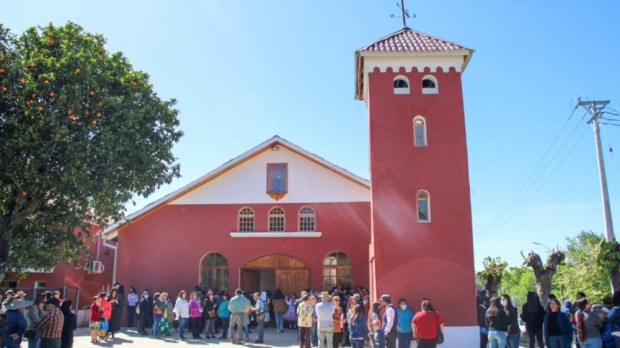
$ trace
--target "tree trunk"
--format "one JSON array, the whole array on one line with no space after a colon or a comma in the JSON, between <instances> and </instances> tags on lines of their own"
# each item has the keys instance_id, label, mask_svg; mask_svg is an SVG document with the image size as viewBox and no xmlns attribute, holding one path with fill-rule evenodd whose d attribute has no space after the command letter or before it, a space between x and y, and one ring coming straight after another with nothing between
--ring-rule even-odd
<instances>
[{"instance_id":1,"label":"tree trunk","mask_svg":"<svg viewBox=\"0 0 620 348\"><path fill-rule=\"evenodd\" d=\"M0 232L0 282L5 278L7 270L7 265L9 253L9 242L10 230L9 232L10 226L9 221L10 221L8 217L4 217L2 220L2 229Z\"/></svg>"},{"instance_id":2,"label":"tree trunk","mask_svg":"<svg viewBox=\"0 0 620 348\"><path fill-rule=\"evenodd\" d=\"M616 270L610 270L610 276L612 289L612 293L616 291L620 290L620 272Z\"/></svg>"},{"instance_id":3,"label":"tree trunk","mask_svg":"<svg viewBox=\"0 0 620 348\"><path fill-rule=\"evenodd\" d=\"M551 283L554 275L557 269L557 266L564 261L565 255L563 252L558 250L559 251L553 251L547 258L545 266L542 262L540 256L532 251L528 255L524 260L523 264L533 269L535 277L537 291L541 304L545 307L547 305L551 291Z\"/></svg>"},{"instance_id":4,"label":"tree trunk","mask_svg":"<svg viewBox=\"0 0 620 348\"><path fill-rule=\"evenodd\" d=\"M485 287L489 296L493 293L497 293L498 287L498 283L496 278L494 277L488 277L486 281Z\"/></svg>"}]
</instances>

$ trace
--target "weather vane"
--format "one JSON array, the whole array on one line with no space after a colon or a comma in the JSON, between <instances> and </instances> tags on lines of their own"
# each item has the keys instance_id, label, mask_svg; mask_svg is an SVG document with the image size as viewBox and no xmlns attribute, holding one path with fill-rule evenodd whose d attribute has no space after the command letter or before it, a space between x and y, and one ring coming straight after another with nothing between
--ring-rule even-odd
<instances>
[{"instance_id":1,"label":"weather vane","mask_svg":"<svg viewBox=\"0 0 620 348\"><path fill-rule=\"evenodd\" d=\"M408 11L405 7L404 4L404 0L401 0L400 3L396 3L396 6L400 8L402 15L402 17L403 27L407 27L406 23L406 19L409 18L416 18L416 14L410 15ZM389 17L394 18L399 18L393 14Z\"/></svg>"}]
</instances>

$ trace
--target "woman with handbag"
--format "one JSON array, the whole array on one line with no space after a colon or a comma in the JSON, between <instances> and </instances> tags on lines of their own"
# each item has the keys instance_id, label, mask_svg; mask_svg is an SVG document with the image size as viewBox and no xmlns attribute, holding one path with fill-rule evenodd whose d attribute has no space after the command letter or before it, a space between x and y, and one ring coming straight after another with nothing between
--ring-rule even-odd
<instances>
[{"instance_id":1,"label":"woman with handbag","mask_svg":"<svg viewBox=\"0 0 620 348\"><path fill-rule=\"evenodd\" d=\"M215 338L215 322L216 318L217 304L214 298L214 293L211 291L209 291L204 301L204 311L203 313L205 321L205 338Z\"/></svg>"},{"instance_id":2,"label":"woman with handbag","mask_svg":"<svg viewBox=\"0 0 620 348\"><path fill-rule=\"evenodd\" d=\"M153 296L153 304L152 308L153 318L153 328L152 332L154 337L159 338L160 335L159 330L160 323L163 317L164 311L167 307L167 304L160 299L161 293L157 292Z\"/></svg>"},{"instance_id":3,"label":"woman with handbag","mask_svg":"<svg viewBox=\"0 0 620 348\"><path fill-rule=\"evenodd\" d=\"M412 331L413 337L417 339L418 344L417 348L436 348L437 344L443 343L443 334L444 320L440 313L435 310L430 299L424 299L421 304L421 311L415 314L412 321Z\"/></svg>"}]
</instances>

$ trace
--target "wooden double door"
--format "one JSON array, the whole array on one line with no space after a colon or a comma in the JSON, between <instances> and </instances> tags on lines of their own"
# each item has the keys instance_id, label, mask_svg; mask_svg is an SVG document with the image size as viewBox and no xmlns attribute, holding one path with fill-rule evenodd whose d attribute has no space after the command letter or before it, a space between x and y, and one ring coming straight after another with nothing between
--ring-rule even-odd
<instances>
[{"instance_id":1,"label":"wooden double door","mask_svg":"<svg viewBox=\"0 0 620 348\"><path fill-rule=\"evenodd\" d=\"M302 262L287 255L272 254L274 255L265 255L250 261L241 267L241 288L245 291L249 292L267 290L274 291L279 288L284 294L289 295L292 293L299 295L302 290L310 288L310 269Z\"/></svg>"}]
</instances>

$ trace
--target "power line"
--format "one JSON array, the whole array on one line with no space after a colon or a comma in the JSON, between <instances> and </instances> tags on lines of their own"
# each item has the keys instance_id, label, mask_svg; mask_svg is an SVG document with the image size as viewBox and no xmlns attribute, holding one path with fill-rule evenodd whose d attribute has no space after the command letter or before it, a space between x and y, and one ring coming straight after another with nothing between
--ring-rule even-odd
<instances>
[{"instance_id":1,"label":"power line","mask_svg":"<svg viewBox=\"0 0 620 348\"><path fill-rule=\"evenodd\" d=\"M485 235L491 230L495 229L495 225L499 223L519 205L527 195L535 186L542 176L557 157L562 151L575 132L581 124L587 113L584 113L579 121L552 156L545 164L542 170L538 171L538 169L545 160L571 119L576 109L575 107L571 114L541 158L521 186L513 196L508 203L495 217L493 220L482 229L479 235ZM534 180L530 181L535 174L536 174Z\"/></svg>"},{"instance_id":2,"label":"power line","mask_svg":"<svg viewBox=\"0 0 620 348\"><path fill-rule=\"evenodd\" d=\"M548 176L545 180L534 192L511 216L506 219L499 225L494 230L499 230L506 224L519 214L531 201L553 176L557 171L588 132L587 127L569 150Z\"/></svg>"},{"instance_id":3,"label":"power line","mask_svg":"<svg viewBox=\"0 0 620 348\"><path fill-rule=\"evenodd\" d=\"M540 166L543 162L557 141L572 118L577 108L578 107L574 107L571 113L555 137L533 169L525 180L509 201L507 205L505 205L489 224L488 223L481 233L486 232L490 227L501 219L510 209L514 203L535 173Z\"/></svg>"}]
</instances>

